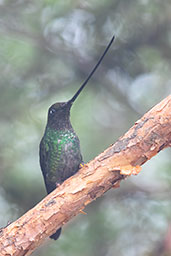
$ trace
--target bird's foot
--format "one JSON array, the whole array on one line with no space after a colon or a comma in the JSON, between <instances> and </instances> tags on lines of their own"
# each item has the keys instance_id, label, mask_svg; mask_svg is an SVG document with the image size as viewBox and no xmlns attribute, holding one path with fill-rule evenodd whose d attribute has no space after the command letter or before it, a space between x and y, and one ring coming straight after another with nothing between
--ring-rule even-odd
<instances>
[{"instance_id":1,"label":"bird's foot","mask_svg":"<svg viewBox=\"0 0 171 256\"><path fill-rule=\"evenodd\" d=\"M79 170L80 169L83 167L87 166L87 164L83 162L81 162L79 166Z\"/></svg>"}]
</instances>

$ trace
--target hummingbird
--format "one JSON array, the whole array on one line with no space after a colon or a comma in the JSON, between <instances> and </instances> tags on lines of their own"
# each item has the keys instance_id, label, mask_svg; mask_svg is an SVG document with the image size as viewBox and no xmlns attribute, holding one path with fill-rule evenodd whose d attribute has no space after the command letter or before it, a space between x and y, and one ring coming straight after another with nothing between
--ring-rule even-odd
<instances>
[{"instance_id":1,"label":"hummingbird","mask_svg":"<svg viewBox=\"0 0 171 256\"><path fill-rule=\"evenodd\" d=\"M46 189L48 194L50 193L67 179L78 171L83 161L80 148L80 143L79 139L71 125L70 118L70 111L73 104L87 83L98 67L113 42L115 37L113 36L110 42L106 48L104 52L95 66L87 78L75 94L69 101L56 103L51 106L48 111L47 125L46 126L45 131L40 143L39 149L40 165L44 180ZM52 239L57 240L62 232L60 227L54 234L49 237Z\"/></svg>"}]
</instances>

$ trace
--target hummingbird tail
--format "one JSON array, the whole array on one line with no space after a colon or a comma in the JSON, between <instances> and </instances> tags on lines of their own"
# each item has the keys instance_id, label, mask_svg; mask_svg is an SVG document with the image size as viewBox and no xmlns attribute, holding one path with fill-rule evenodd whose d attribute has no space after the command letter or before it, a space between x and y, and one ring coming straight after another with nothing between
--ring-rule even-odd
<instances>
[{"instance_id":1,"label":"hummingbird tail","mask_svg":"<svg viewBox=\"0 0 171 256\"><path fill-rule=\"evenodd\" d=\"M59 237L61 233L62 228L59 228L55 233L50 236L51 239L57 240Z\"/></svg>"}]
</instances>

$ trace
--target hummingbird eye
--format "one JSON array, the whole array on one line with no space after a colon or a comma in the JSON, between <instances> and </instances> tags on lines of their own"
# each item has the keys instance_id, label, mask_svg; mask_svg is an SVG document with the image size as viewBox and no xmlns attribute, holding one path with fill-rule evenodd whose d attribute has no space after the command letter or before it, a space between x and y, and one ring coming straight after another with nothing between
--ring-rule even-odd
<instances>
[{"instance_id":1,"label":"hummingbird eye","mask_svg":"<svg viewBox=\"0 0 171 256\"><path fill-rule=\"evenodd\" d=\"M55 113L56 111L53 107L51 110L50 108L49 114L51 114L51 115Z\"/></svg>"}]
</instances>

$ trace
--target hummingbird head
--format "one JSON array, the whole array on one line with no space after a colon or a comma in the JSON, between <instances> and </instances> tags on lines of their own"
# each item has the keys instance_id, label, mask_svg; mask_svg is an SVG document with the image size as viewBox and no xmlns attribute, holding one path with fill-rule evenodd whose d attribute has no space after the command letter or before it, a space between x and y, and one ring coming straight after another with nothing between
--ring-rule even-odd
<instances>
[{"instance_id":1,"label":"hummingbird head","mask_svg":"<svg viewBox=\"0 0 171 256\"><path fill-rule=\"evenodd\" d=\"M48 125L53 128L58 129L62 129L67 128L65 129L71 128L70 117L70 111L72 104L70 101L68 102L64 102L56 103L52 105L51 106L48 111Z\"/></svg>"},{"instance_id":2,"label":"hummingbird head","mask_svg":"<svg viewBox=\"0 0 171 256\"><path fill-rule=\"evenodd\" d=\"M49 126L55 129L71 129L72 127L70 121L70 110L72 105L79 95L90 79L102 61L104 57L105 56L114 40L114 35L106 48L104 52L95 66L87 78L71 99L67 102L56 103L52 105L49 109L48 114L48 126Z\"/></svg>"}]
</instances>

